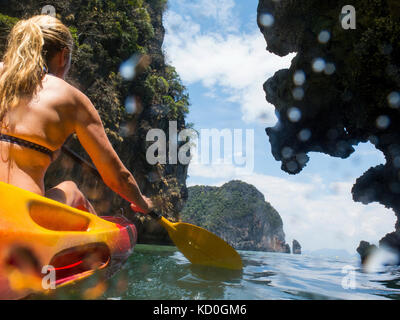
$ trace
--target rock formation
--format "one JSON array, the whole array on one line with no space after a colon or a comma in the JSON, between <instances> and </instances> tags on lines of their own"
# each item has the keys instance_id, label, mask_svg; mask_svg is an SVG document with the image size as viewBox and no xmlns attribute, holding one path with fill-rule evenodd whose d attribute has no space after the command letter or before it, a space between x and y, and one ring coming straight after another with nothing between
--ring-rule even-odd
<instances>
[{"instance_id":1,"label":"rock formation","mask_svg":"<svg viewBox=\"0 0 400 320\"><path fill-rule=\"evenodd\" d=\"M357 249L358 254L360 255L362 265L363 263L364 265L368 258L377 248L375 245L371 245L370 243L365 241L361 241Z\"/></svg>"},{"instance_id":2,"label":"rock formation","mask_svg":"<svg viewBox=\"0 0 400 320\"><path fill-rule=\"evenodd\" d=\"M146 133L153 128L163 129L168 134L169 121L177 121L178 132L186 127L185 115L188 111L188 96L174 68L165 63L162 48L164 33L162 17L166 4L166 0L152 0L136 1L120 0L93 1L67 0L50 2L55 7L57 16L68 26L75 40L75 48L72 65L68 81L83 91L91 100L99 112L109 138L124 164L131 170L144 194L159 200L161 212L173 218L177 217L187 195L186 182L187 166L178 164L164 164L150 165L146 160L146 150L150 143L146 141ZM46 186L52 186L64 180L74 180L94 204L98 213L110 215L117 213L121 207L130 212L129 205L117 195L111 192L103 183L63 154L51 167L46 176ZM42 9L49 1L32 1L0 0L0 54L3 54L7 35L10 29L18 19L40 14ZM139 242L148 241L166 241L168 236L158 224L143 218L133 218L139 230ZM126 61L133 62L130 71L136 77L124 79L119 71L121 64ZM90 160L74 136L67 145L89 161Z\"/></svg>"},{"instance_id":3,"label":"rock formation","mask_svg":"<svg viewBox=\"0 0 400 320\"><path fill-rule=\"evenodd\" d=\"M265 201L263 194L253 186L240 181L231 181L220 187L202 186L188 187L188 199L181 214L182 221L194 224L207 229L222 238L234 247L239 250L269 251L290 253L290 247L285 242L285 237L282 220L279 214L269 203Z\"/></svg>"},{"instance_id":4,"label":"rock formation","mask_svg":"<svg viewBox=\"0 0 400 320\"><path fill-rule=\"evenodd\" d=\"M295 254L301 254L301 247L300 243L296 240L293 240L292 245L292 253Z\"/></svg>"},{"instance_id":5,"label":"rock formation","mask_svg":"<svg viewBox=\"0 0 400 320\"><path fill-rule=\"evenodd\" d=\"M267 50L281 56L293 52L297 53L289 69L279 71L264 84L267 100L275 106L279 122L275 127L266 129L275 159L282 162L282 169L290 174L299 174L309 161L308 152L321 152L334 157L347 158L355 151L354 147L361 142L370 142L385 155L386 163L370 169L355 182L352 192L354 200L366 204L377 201L388 208L392 208L398 219L395 227L396 231L387 235L381 240L380 244L386 244L400 251L400 57L400 6L398 0L355 0L351 2L355 9L356 29L343 28L350 17L346 11L342 13L343 7L349 4L343 0L328 0L324 1L312 0L301 1L291 0L260 0L258 8L258 21L260 29L267 42Z\"/></svg>"}]
</instances>

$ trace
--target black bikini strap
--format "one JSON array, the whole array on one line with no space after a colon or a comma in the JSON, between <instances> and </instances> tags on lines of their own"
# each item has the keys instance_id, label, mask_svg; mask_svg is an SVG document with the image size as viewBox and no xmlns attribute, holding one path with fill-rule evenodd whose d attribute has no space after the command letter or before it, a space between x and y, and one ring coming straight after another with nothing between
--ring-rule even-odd
<instances>
[{"instance_id":1,"label":"black bikini strap","mask_svg":"<svg viewBox=\"0 0 400 320\"><path fill-rule=\"evenodd\" d=\"M51 157L52 159L53 155L53 151L47 148L32 142L22 139L4 134L0 134L0 140L15 144L32 149L38 151L47 155Z\"/></svg>"}]
</instances>

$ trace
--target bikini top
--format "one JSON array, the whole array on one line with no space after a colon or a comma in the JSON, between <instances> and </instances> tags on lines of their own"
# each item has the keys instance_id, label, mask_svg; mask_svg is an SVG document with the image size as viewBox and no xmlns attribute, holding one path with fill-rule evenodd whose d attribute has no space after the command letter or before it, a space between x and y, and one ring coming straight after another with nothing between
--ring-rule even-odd
<instances>
[{"instance_id":1,"label":"bikini top","mask_svg":"<svg viewBox=\"0 0 400 320\"><path fill-rule=\"evenodd\" d=\"M47 148L35 143L19 138L12 136L11 136L4 134L0 134L0 141L4 141L15 144L32 149L40 152L47 155L53 160L53 156L54 152Z\"/></svg>"}]
</instances>

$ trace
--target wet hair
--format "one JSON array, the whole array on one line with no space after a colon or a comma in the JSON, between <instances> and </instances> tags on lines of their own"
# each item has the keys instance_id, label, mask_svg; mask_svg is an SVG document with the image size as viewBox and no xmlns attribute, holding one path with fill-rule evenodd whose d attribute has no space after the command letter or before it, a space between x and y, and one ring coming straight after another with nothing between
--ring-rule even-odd
<instances>
[{"instance_id":1,"label":"wet hair","mask_svg":"<svg viewBox=\"0 0 400 320\"><path fill-rule=\"evenodd\" d=\"M25 20L20 20L12 29L8 37L8 42L6 52L3 58L4 67L0 74L0 122L2 122L6 113L17 105L21 98L29 98L33 97L41 86L44 76L47 72L48 68L48 63L54 56L58 52L67 47L72 54L73 46L73 39L69 30L61 21L54 17L47 15L39 15Z\"/></svg>"}]
</instances>

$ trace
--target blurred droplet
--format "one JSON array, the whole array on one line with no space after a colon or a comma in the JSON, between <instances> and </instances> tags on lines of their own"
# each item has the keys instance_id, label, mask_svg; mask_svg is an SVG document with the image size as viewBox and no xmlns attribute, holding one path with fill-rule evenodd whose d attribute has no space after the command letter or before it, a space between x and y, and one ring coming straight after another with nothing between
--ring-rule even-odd
<instances>
[{"instance_id":1,"label":"blurred droplet","mask_svg":"<svg viewBox=\"0 0 400 320\"><path fill-rule=\"evenodd\" d=\"M123 137L127 137L131 136L135 133L136 129L135 121L134 123L133 121L131 122L125 123L120 126L119 134Z\"/></svg>"},{"instance_id":2,"label":"blurred droplet","mask_svg":"<svg viewBox=\"0 0 400 320\"><path fill-rule=\"evenodd\" d=\"M400 106L400 93L395 91L389 94L387 98L388 100L389 105L393 108L399 108Z\"/></svg>"},{"instance_id":3,"label":"blurred droplet","mask_svg":"<svg viewBox=\"0 0 400 320\"><path fill-rule=\"evenodd\" d=\"M141 58L137 55L133 55L133 56L121 64L120 67L119 71L122 77L126 80L133 80L133 79L135 76L135 69L140 59Z\"/></svg>"},{"instance_id":4,"label":"blurred droplet","mask_svg":"<svg viewBox=\"0 0 400 320\"><path fill-rule=\"evenodd\" d=\"M304 153L300 153L296 155L296 159L300 165L304 166L307 162L308 160L308 156Z\"/></svg>"},{"instance_id":5,"label":"blurred droplet","mask_svg":"<svg viewBox=\"0 0 400 320\"><path fill-rule=\"evenodd\" d=\"M289 172L296 172L298 169L298 165L295 161L291 161L287 163L286 166Z\"/></svg>"},{"instance_id":6,"label":"blurred droplet","mask_svg":"<svg viewBox=\"0 0 400 320\"><path fill-rule=\"evenodd\" d=\"M292 122L296 122L300 121L302 115L301 112L298 108L294 107L293 107L288 110L287 115L290 121Z\"/></svg>"},{"instance_id":7,"label":"blurred droplet","mask_svg":"<svg viewBox=\"0 0 400 320\"><path fill-rule=\"evenodd\" d=\"M281 151L282 156L284 159L288 159L292 157L293 155L293 149L289 147L284 147Z\"/></svg>"},{"instance_id":8,"label":"blurred droplet","mask_svg":"<svg viewBox=\"0 0 400 320\"><path fill-rule=\"evenodd\" d=\"M324 72L327 75L331 75L335 73L336 69L335 65L332 63L327 63L325 67Z\"/></svg>"},{"instance_id":9,"label":"blurred droplet","mask_svg":"<svg viewBox=\"0 0 400 320\"><path fill-rule=\"evenodd\" d=\"M292 92L293 98L298 101L302 100L304 97L304 92L303 88L299 87L296 87Z\"/></svg>"},{"instance_id":10,"label":"blurred droplet","mask_svg":"<svg viewBox=\"0 0 400 320\"><path fill-rule=\"evenodd\" d=\"M304 72L305 71L299 70L294 73L293 80L296 86L301 86L305 83L306 77L306 76Z\"/></svg>"},{"instance_id":11,"label":"blurred droplet","mask_svg":"<svg viewBox=\"0 0 400 320\"><path fill-rule=\"evenodd\" d=\"M367 273L373 273L382 272L385 270L385 266L398 264L399 260L399 256L393 249L387 248L383 245L371 253L366 261L364 268Z\"/></svg>"},{"instance_id":12,"label":"blurred droplet","mask_svg":"<svg viewBox=\"0 0 400 320\"><path fill-rule=\"evenodd\" d=\"M298 139L303 142L304 142L308 141L311 137L311 135L312 135L310 130L308 129L302 129L298 134Z\"/></svg>"},{"instance_id":13,"label":"blurred droplet","mask_svg":"<svg viewBox=\"0 0 400 320\"><path fill-rule=\"evenodd\" d=\"M137 109L136 105L136 101L135 97L130 96L126 99L125 104L125 108L127 113L131 114L135 113Z\"/></svg>"},{"instance_id":14,"label":"blurred droplet","mask_svg":"<svg viewBox=\"0 0 400 320\"><path fill-rule=\"evenodd\" d=\"M260 23L265 27L271 27L274 23L274 19L273 15L272 15L268 13L264 13L260 15Z\"/></svg>"},{"instance_id":15,"label":"blurred droplet","mask_svg":"<svg viewBox=\"0 0 400 320\"><path fill-rule=\"evenodd\" d=\"M318 36L318 41L323 44L324 44L328 43L331 37L331 35L329 31L325 30L324 30L320 32Z\"/></svg>"},{"instance_id":16,"label":"blurred droplet","mask_svg":"<svg viewBox=\"0 0 400 320\"><path fill-rule=\"evenodd\" d=\"M312 67L314 72L319 73L325 70L326 64L325 60L321 58L315 58L312 63Z\"/></svg>"},{"instance_id":17,"label":"blurred droplet","mask_svg":"<svg viewBox=\"0 0 400 320\"><path fill-rule=\"evenodd\" d=\"M390 124L390 118L388 116L384 115L380 116L376 119L376 125L378 129L384 130L388 128Z\"/></svg>"}]
</instances>

